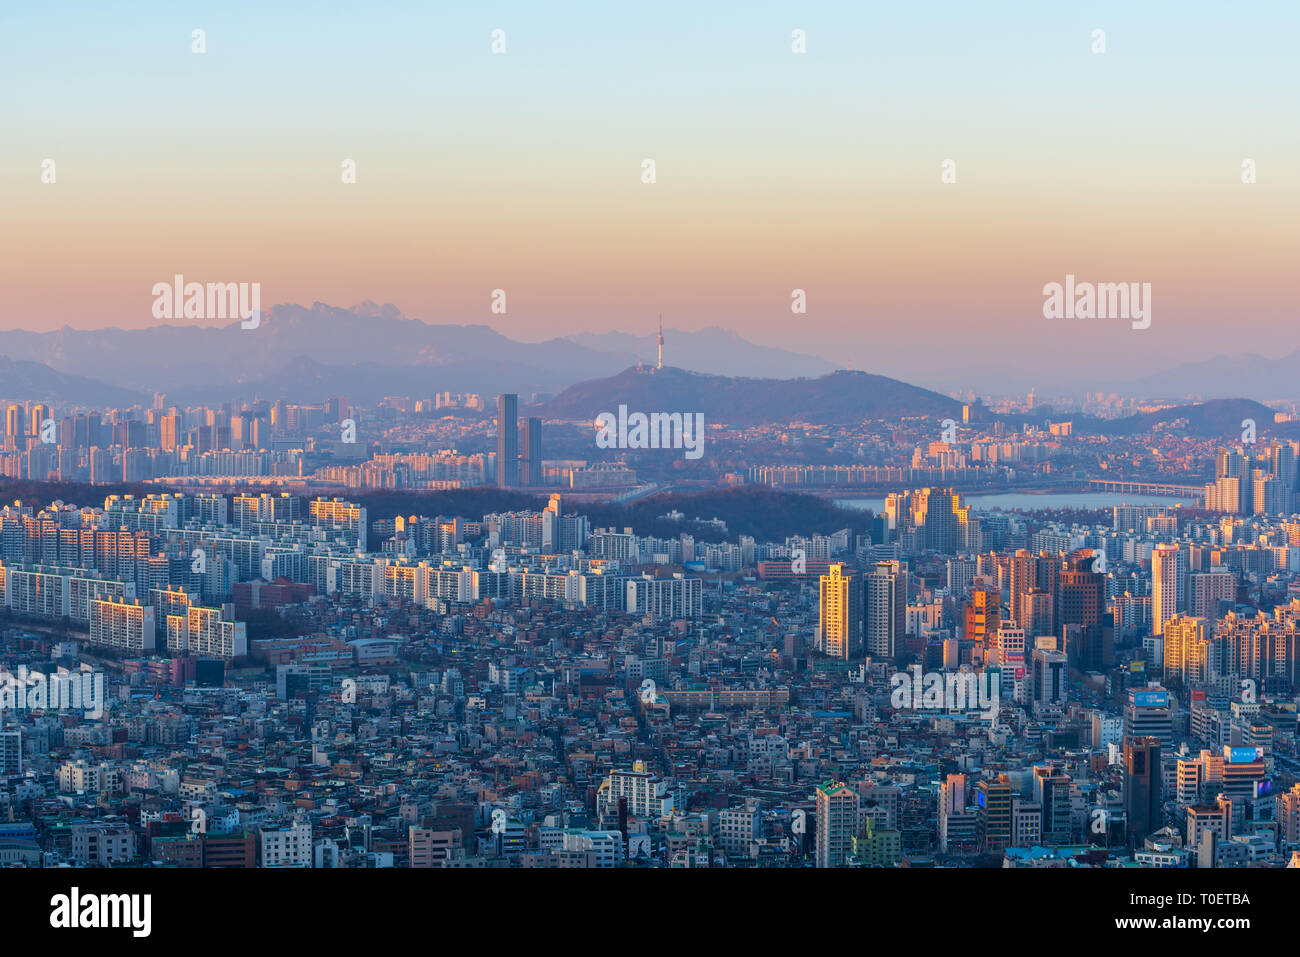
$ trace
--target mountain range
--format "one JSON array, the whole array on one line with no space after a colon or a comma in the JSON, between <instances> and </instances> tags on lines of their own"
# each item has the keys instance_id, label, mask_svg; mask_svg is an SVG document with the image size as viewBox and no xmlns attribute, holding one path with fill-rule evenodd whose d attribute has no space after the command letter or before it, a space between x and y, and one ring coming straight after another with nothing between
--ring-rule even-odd
<instances>
[{"instance_id":1,"label":"mountain range","mask_svg":"<svg viewBox=\"0 0 1300 957\"><path fill-rule=\"evenodd\" d=\"M317 401L338 393L359 404L372 404L388 394L426 396L443 391L495 394L504 391L553 394L568 385L596 376L613 374L637 362L638 347L654 358L644 341L621 335L557 338L535 343L518 341L487 325L435 325L404 317L396 307L366 302L347 310L317 302L309 307L284 303L265 311L257 329L243 329L238 322L210 326L165 324L143 329L64 329L43 333L0 329L0 357L48 366L50 378L56 373L75 378L57 380L63 400L79 404L101 404L113 388L138 393L166 392L170 401L184 404L255 398ZM664 334L685 366L702 370L723 369L729 374L776 375L798 369L818 374L832 369L828 361L752 344L716 327L697 332L667 330ZM34 394L18 391L18 379L8 387L0 381L0 396L29 399ZM24 389L42 377L37 367L29 367Z\"/></svg>"},{"instance_id":2,"label":"mountain range","mask_svg":"<svg viewBox=\"0 0 1300 957\"><path fill-rule=\"evenodd\" d=\"M842 422L864 417L956 415L961 405L940 393L884 376L838 371L826 359L752 343L724 329L664 330L666 365L659 378L634 376L633 365L652 369L657 358L656 335L582 334L532 343L509 338L506 320L494 325L436 325L404 316L396 306L366 301L347 310L325 304L280 304L265 311L257 329L243 329L238 322L203 325L164 324L144 329L62 329L44 333L0 329L0 399L38 399L87 406L127 405L150 401L155 390L167 393L168 402L184 405L261 398L314 403L338 394L359 405L372 405L387 395L430 396L438 391L475 392L487 398L504 391L538 396L550 415L606 411L616 395L627 395L627 404L660 408L669 397L678 411L710 409L712 420ZM1296 394L1300 353L1281 359L1218 357L1151 375L1134 386L1134 394L1184 396L1194 391L1217 398L1271 399ZM1140 426L1140 419L1096 421L1075 415L1076 431L1106 433ZM1207 405L1190 417L1213 432L1241 411ZM1250 417L1270 422L1272 413L1257 405ZM1150 415L1178 417L1171 409Z\"/></svg>"},{"instance_id":3,"label":"mountain range","mask_svg":"<svg viewBox=\"0 0 1300 957\"><path fill-rule=\"evenodd\" d=\"M961 403L947 396L889 378L858 371L838 371L816 378L774 379L718 376L667 367L656 371L629 368L612 377L578 383L537 408L533 414L554 418L593 421L602 411L617 414L620 403L627 406L629 412L703 412L706 424L721 423L743 426L771 422L806 422L812 424L844 424L868 418L960 417Z\"/></svg>"},{"instance_id":4,"label":"mountain range","mask_svg":"<svg viewBox=\"0 0 1300 957\"><path fill-rule=\"evenodd\" d=\"M1271 359L1251 354L1232 357L1223 355L1201 362L1181 364L1170 369L1141 378L1134 383L1133 392L1150 395L1180 396L1193 393L1204 398L1219 398L1244 397L1263 400L1300 398L1300 349L1287 356Z\"/></svg>"}]
</instances>

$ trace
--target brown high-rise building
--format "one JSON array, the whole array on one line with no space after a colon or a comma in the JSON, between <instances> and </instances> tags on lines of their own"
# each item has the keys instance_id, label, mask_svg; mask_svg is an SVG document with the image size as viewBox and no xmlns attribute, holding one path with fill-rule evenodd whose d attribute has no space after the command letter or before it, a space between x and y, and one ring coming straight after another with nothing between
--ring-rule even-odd
<instances>
[{"instance_id":1,"label":"brown high-rise building","mask_svg":"<svg viewBox=\"0 0 1300 957\"><path fill-rule=\"evenodd\" d=\"M981 659L985 656L983 649L987 648L990 641L997 633L1001 620L1000 590L986 585L978 585L972 589L970 597L965 605L965 624L964 637L979 644Z\"/></svg>"},{"instance_id":2,"label":"brown high-rise building","mask_svg":"<svg viewBox=\"0 0 1300 957\"><path fill-rule=\"evenodd\" d=\"M1163 826L1162 797L1161 742L1157 737L1125 737L1123 749L1124 786L1124 805L1127 822L1127 843L1130 848L1141 846L1146 837Z\"/></svg>"},{"instance_id":3,"label":"brown high-rise building","mask_svg":"<svg viewBox=\"0 0 1300 957\"><path fill-rule=\"evenodd\" d=\"M1084 549L1067 557L1060 575L1057 603L1057 619L1062 628L1067 625L1080 625L1079 640L1074 647L1066 647L1071 665L1085 671L1098 670L1109 666L1103 646L1106 608L1106 574L1093 570L1096 557L1093 549Z\"/></svg>"},{"instance_id":4,"label":"brown high-rise building","mask_svg":"<svg viewBox=\"0 0 1300 957\"><path fill-rule=\"evenodd\" d=\"M975 788L977 811L977 837L980 853L1001 853L1010 844L1012 835L1012 788L1009 777L1005 774L999 774L996 781L980 781Z\"/></svg>"}]
</instances>

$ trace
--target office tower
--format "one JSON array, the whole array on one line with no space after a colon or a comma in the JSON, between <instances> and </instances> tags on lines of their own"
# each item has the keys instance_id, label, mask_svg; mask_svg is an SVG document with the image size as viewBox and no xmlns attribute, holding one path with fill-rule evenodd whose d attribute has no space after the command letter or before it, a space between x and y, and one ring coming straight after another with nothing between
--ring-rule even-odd
<instances>
[{"instance_id":1,"label":"office tower","mask_svg":"<svg viewBox=\"0 0 1300 957\"><path fill-rule=\"evenodd\" d=\"M1064 561L1058 586L1057 618L1060 626L1080 625L1079 641L1066 647L1072 665L1080 670L1095 671L1110 666L1103 649L1103 618L1106 613L1106 574L1094 570L1097 556L1095 550L1085 549L1075 553Z\"/></svg>"},{"instance_id":2,"label":"office tower","mask_svg":"<svg viewBox=\"0 0 1300 957\"><path fill-rule=\"evenodd\" d=\"M846 572L844 563L831 564L827 574L820 576L820 614L817 635L817 650L831 657L847 660L858 655L861 646L863 627L863 591L857 576Z\"/></svg>"},{"instance_id":3,"label":"office tower","mask_svg":"<svg viewBox=\"0 0 1300 957\"><path fill-rule=\"evenodd\" d=\"M542 471L542 442L541 435L542 419L528 416L522 429L522 439L520 455L520 484L526 487L535 486L543 484Z\"/></svg>"},{"instance_id":4,"label":"office tower","mask_svg":"<svg viewBox=\"0 0 1300 957\"><path fill-rule=\"evenodd\" d=\"M1021 626L1026 634L1035 637L1041 635L1049 635L1054 633L1054 622L1056 617L1054 596L1045 590L1036 587L1021 595L1020 618Z\"/></svg>"},{"instance_id":5,"label":"office tower","mask_svg":"<svg viewBox=\"0 0 1300 957\"><path fill-rule=\"evenodd\" d=\"M982 780L976 785L975 792L977 812L977 839L980 852L986 854L1002 853L1010 844L1012 833L1012 788L1009 777L1000 773L995 781Z\"/></svg>"},{"instance_id":6,"label":"office tower","mask_svg":"<svg viewBox=\"0 0 1300 957\"><path fill-rule=\"evenodd\" d=\"M496 466L498 487L509 488L518 485L518 396L514 394L500 394L498 398L498 410L496 423L497 441Z\"/></svg>"},{"instance_id":7,"label":"office tower","mask_svg":"<svg viewBox=\"0 0 1300 957\"><path fill-rule=\"evenodd\" d=\"M866 655L873 658L894 659L905 633L906 595L906 573L897 561L877 562L865 579L865 598L863 610L865 647Z\"/></svg>"},{"instance_id":8,"label":"office tower","mask_svg":"<svg viewBox=\"0 0 1300 957\"><path fill-rule=\"evenodd\" d=\"M967 640L975 642L981 658L985 658L985 649L999 629L1001 622L1001 612L1000 591L988 585L978 585L972 588L970 596L965 605L964 620L964 636Z\"/></svg>"},{"instance_id":9,"label":"office tower","mask_svg":"<svg viewBox=\"0 0 1300 957\"><path fill-rule=\"evenodd\" d=\"M938 835L939 851L946 853L973 852L978 847L977 832L977 815L967 808L967 776L963 774L950 774L944 779L939 797L938 818Z\"/></svg>"},{"instance_id":10,"label":"office tower","mask_svg":"<svg viewBox=\"0 0 1300 957\"><path fill-rule=\"evenodd\" d=\"M1206 619L1199 617L1175 616L1165 623L1164 636L1164 677L1166 681L1195 682L1207 680L1208 642L1210 635L1210 626Z\"/></svg>"},{"instance_id":11,"label":"office tower","mask_svg":"<svg viewBox=\"0 0 1300 957\"><path fill-rule=\"evenodd\" d=\"M1071 777L1059 768L1048 765L1035 765L1033 769L1033 799L1041 809L1041 834L1046 843L1059 845L1070 843L1072 829L1071 818Z\"/></svg>"},{"instance_id":12,"label":"office tower","mask_svg":"<svg viewBox=\"0 0 1300 957\"><path fill-rule=\"evenodd\" d=\"M1043 810L1039 802L1024 800L1018 797L1013 797L1012 818L1012 847L1029 847L1043 844Z\"/></svg>"},{"instance_id":13,"label":"office tower","mask_svg":"<svg viewBox=\"0 0 1300 957\"><path fill-rule=\"evenodd\" d=\"M1161 741L1156 737L1125 737L1123 752L1124 788L1124 807L1126 814L1128 846L1132 848L1141 847L1146 837L1163 826L1162 801Z\"/></svg>"},{"instance_id":14,"label":"office tower","mask_svg":"<svg viewBox=\"0 0 1300 957\"><path fill-rule=\"evenodd\" d=\"M1152 737L1167 745L1173 742L1173 723L1168 691L1160 687L1130 688L1124 711L1124 732L1126 737L1135 738Z\"/></svg>"},{"instance_id":15,"label":"office tower","mask_svg":"<svg viewBox=\"0 0 1300 957\"><path fill-rule=\"evenodd\" d=\"M1033 652L1033 687L1034 705L1036 710L1050 710L1062 708L1067 700L1068 663L1066 655L1058 651L1041 648L1036 648Z\"/></svg>"},{"instance_id":16,"label":"office tower","mask_svg":"<svg viewBox=\"0 0 1300 957\"><path fill-rule=\"evenodd\" d=\"M1181 610L1180 595L1185 586L1183 575L1183 554L1175 545L1159 545L1152 552L1152 635L1162 635L1164 623Z\"/></svg>"},{"instance_id":17,"label":"office tower","mask_svg":"<svg viewBox=\"0 0 1300 957\"><path fill-rule=\"evenodd\" d=\"M853 838L857 835L860 799L856 791L844 784L839 782L821 785L816 790L816 865L820 868L840 867L846 864L851 851Z\"/></svg>"},{"instance_id":18,"label":"office tower","mask_svg":"<svg viewBox=\"0 0 1300 957\"><path fill-rule=\"evenodd\" d=\"M1239 746L1225 745L1222 750L1223 758L1222 795L1231 801L1234 827L1243 825L1246 820L1259 817L1260 806L1274 804L1267 787L1268 770L1265 760L1264 749L1256 746Z\"/></svg>"},{"instance_id":19,"label":"office tower","mask_svg":"<svg viewBox=\"0 0 1300 957\"><path fill-rule=\"evenodd\" d=\"M995 634L994 647L985 659L986 665L996 665L1001 671L1002 688L1016 688L1026 678L1026 636L1024 631L1013 622L1005 621L1000 623L998 630Z\"/></svg>"}]
</instances>

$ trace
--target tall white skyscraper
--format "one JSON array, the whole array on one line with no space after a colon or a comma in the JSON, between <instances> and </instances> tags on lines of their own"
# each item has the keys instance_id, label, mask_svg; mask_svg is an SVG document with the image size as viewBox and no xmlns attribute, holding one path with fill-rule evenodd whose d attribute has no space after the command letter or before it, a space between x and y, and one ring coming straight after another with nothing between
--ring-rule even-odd
<instances>
[{"instance_id":1,"label":"tall white skyscraper","mask_svg":"<svg viewBox=\"0 0 1300 957\"><path fill-rule=\"evenodd\" d=\"M1162 636L1164 623L1180 611L1180 596L1184 591L1179 549L1172 545L1159 545L1152 551L1152 634Z\"/></svg>"},{"instance_id":2,"label":"tall white skyscraper","mask_svg":"<svg viewBox=\"0 0 1300 957\"><path fill-rule=\"evenodd\" d=\"M893 659L905 638L906 574L897 561L876 563L871 573L865 577L864 627L865 649L868 656L880 659Z\"/></svg>"}]
</instances>

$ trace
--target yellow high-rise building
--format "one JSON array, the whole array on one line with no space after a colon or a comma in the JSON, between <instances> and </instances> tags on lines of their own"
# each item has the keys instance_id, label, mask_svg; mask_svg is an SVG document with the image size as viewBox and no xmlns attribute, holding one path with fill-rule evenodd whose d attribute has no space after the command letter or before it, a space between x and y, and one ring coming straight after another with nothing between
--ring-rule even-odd
<instances>
[{"instance_id":1,"label":"yellow high-rise building","mask_svg":"<svg viewBox=\"0 0 1300 957\"><path fill-rule=\"evenodd\" d=\"M847 660L858 654L861 647L863 595L861 581L851 573L846 573L843 562L829 565L828 573L820 577L820 616L817 637L817 650L831 657Z\"/></svg>"}]
</instances>

